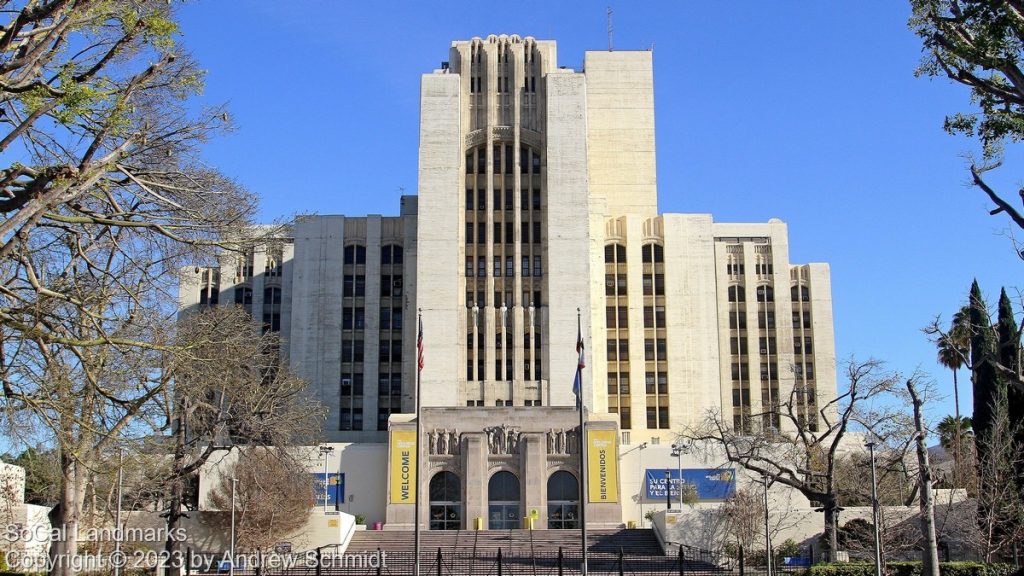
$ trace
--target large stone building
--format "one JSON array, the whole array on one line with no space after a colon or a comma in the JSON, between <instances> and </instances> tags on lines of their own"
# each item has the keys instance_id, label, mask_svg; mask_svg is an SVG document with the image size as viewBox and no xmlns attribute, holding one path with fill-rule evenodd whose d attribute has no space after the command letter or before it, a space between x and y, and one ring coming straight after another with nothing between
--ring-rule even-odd
<instances>
[{"instance_id":1,"label":"large stone building","mask_svg":"<svg viewBox=\"0 0 1024 576\"><path fill-rule=\"evenodd\" d=\"M186 309L217 301L245 305L268 329L281 331L289 363L330 411L325 434L332 442L386 444L389 432L406 428L415 404L417 312L421 312L426 353L421 376L422 401L431 434L445 433L446 450L421 442L419 457L428 464L418 492L425 499L431 479L449 471L461 528L485 512L486 493L471 492L468 477L478 486L500 468L523 480L518 514L546 507L547 479L560 470L578 475L578 469L543 441L568 425L572 413L578 317L588 357L583 397L598 427L612 427L621 446L670 443L679 431L718 409L743 431L786 424L770 417L770 406L792 396L810 422L837 391L828 264L791 264L786 225L778 220L752 224L717 223L706 214L658 214L652 51L587 51L582 71L558 66L555 41L494 35L452 43L447 61L421 80L418 194L403 197L400 216L317 216L298 219L289 236L192 277L182 287L181 304ZM523 450L490 449L483 424L512 426ZM399 526L412 519L388 494L386 519ZM625 516L617 509L597 515L613 524Z\"/></svg>"}]
</instances>

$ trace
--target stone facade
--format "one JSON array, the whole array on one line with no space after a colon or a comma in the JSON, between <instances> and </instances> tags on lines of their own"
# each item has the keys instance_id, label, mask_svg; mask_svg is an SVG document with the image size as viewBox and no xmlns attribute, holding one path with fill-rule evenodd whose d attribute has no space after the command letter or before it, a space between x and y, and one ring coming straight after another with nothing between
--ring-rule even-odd
<instances>
[{"instance_id":1,"label":"stone facade","mask_svg":"<svg viewBox=\"0 0 1024 576\"><path fill-rule=\"evenodd\" d=\"M509 455L524 484L524 507L543 506L543 490L530 490L547 480L546 429L535 421L549 416L566 430L564 408L572 407L578 329L587 351L582 401L604 425L615 424L621 446L670 443L683 427L699 423L710 410L719 410L740 430L780 426L770 408L791 399L811 422L837 393L829 265L790 263L787 226L777 219L751 224L718 223L708 214L658 214L652 56L650 51L598 51L585 53L583 71L558 66L556 44L527 37L495 35L452 43L446 63L420 79L419 193L403 197L400 217L311 216L302 218L274 244L257 248L244 259L226 258L219 269L185 270L180 300L183 309L233 301L249 308L269 329L280 330L290 364L328 409L327 440L387 444L390 432L411 425L395 416L415 412L417 316L422 315L425 355L420 388L427 434L460 428L457 438L434 439L459 453L424 455L424 463L466 466L460 479L484 487L489 463L487 429L499 425L520 427L520 453ZM465 487L463 519L486 518L483 497ZM407 526L412 518L388 506L388 522Z\"/></svg>"}]
</instances>

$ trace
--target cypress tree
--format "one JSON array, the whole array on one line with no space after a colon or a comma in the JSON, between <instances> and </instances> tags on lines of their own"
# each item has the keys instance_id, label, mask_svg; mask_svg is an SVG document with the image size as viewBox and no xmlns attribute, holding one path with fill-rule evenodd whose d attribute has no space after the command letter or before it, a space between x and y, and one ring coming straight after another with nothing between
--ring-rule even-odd
<instances>
[{"instance_id":1,"label":"cypress tree","mask_svg":"<svg viewBox=\"0 0 1024 576\"><path fill-rule=\"evenodd\" d=\"M979 463L985 460L986 440L994 422L993 406L998 395L999 383L998 374L993 363L997 350L997 344L990 317L976 279L972 284L969 298L971 337L971 359L973 394L973 411L972 422L977 442Z\"/></svg>"},{"instance_id":2,"label":"cypress tree","mask_svg":"<svg viewBox=\"0 0 1024 576\"><path fill-rule=\"evenodd\" d=\"M1015 318L1011 302L1004 288L1001 293L998 311L998 330L999 363L1017 374L1020 374L1020 333ZM1006 407L1008 414L1008 421L1015 427L1013 435L1018 445L1024 446L1024 395L1014 387L1002 385L1007 397ZM1015 461L1014 466L1018 485L1024 491L1024 462Z\"/></svg>"}]
</instances>

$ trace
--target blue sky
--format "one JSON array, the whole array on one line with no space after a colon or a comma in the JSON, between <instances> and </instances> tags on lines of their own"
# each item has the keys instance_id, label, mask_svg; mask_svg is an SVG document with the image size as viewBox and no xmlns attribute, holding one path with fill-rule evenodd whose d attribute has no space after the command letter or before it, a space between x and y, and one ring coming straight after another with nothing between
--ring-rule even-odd
<instances>
[{"instance_id":1,"label":"blue sky","mask_svg":"<svg viewBox=\"0 0 1024 576\"><path fill-rule=\"evenodd\" d=\"M921 366L950 394L932 414L952 413L951 376L934 362L934 347L919 331L939 313L946 318L961 304L974 277L993 301L1000 287L1016 288L1023 264L1014 253L1006 220L986 214L991 205L969 186L963 153L977 149L974 142L942 132L943 115L970 107L967 90L941 79L914 78L921 42L907 28L908 2L881 0L872 2L677 2L613 3L615 48L654 49L659 195L662 212L711 212L718 221L764 221L775 216L789 223L792 261L831 264L838 357L879 358L906 372ZM296 213L397 214L399 194L416 190L419 76L446 61L450 40L505 33L557 40L560 64L579 68L584 50L607 48L606 2L428 3L374 3L249 0L186 3L181 9L184 41L208 73L203 103L227 103L238 130L208 145L208 160L263 196L262 217L267 221ZM1022 173L1019 150L1013 149L996 182L1015 191ZM962 410L970 412L969 386L962 384Z\"/></svg>"}]
</instances>

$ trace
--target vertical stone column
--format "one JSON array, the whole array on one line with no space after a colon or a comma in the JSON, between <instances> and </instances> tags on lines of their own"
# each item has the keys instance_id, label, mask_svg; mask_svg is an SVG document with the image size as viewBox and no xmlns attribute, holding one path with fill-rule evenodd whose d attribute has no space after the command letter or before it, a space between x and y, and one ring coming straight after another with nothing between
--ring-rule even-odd
<instances>
[{"instance_id":1,"label":"vertical stone column","mask_svg":"<svg viewBox=\"0 0 1024 576\"><path fill-rule=\"evenodd\" d=\"M473 529L475 518L487 518L487 512L488 448L484 432L472 432L463 434L464 441L462 455L464 476L463 480L465 488L464 497L464 524L466 529Z\"/></svg>"},{"instance_id":2,"label":"vertical stone column","mask_svg":"<svg viewBox=\"0 0 1024 576\"><path fill-rule=\"evenodd\" d=\"M546 529L547 512L546 507L546 486L547 482L546 465L546 441L544 433L522 433L520 441L520 451L522 474L524 481L524 490L523 495L524 509L523 514L524 518L529 518L532 510L538 510L539 520L535 526L536 529Z\"/></svg>"}]
</instances>

